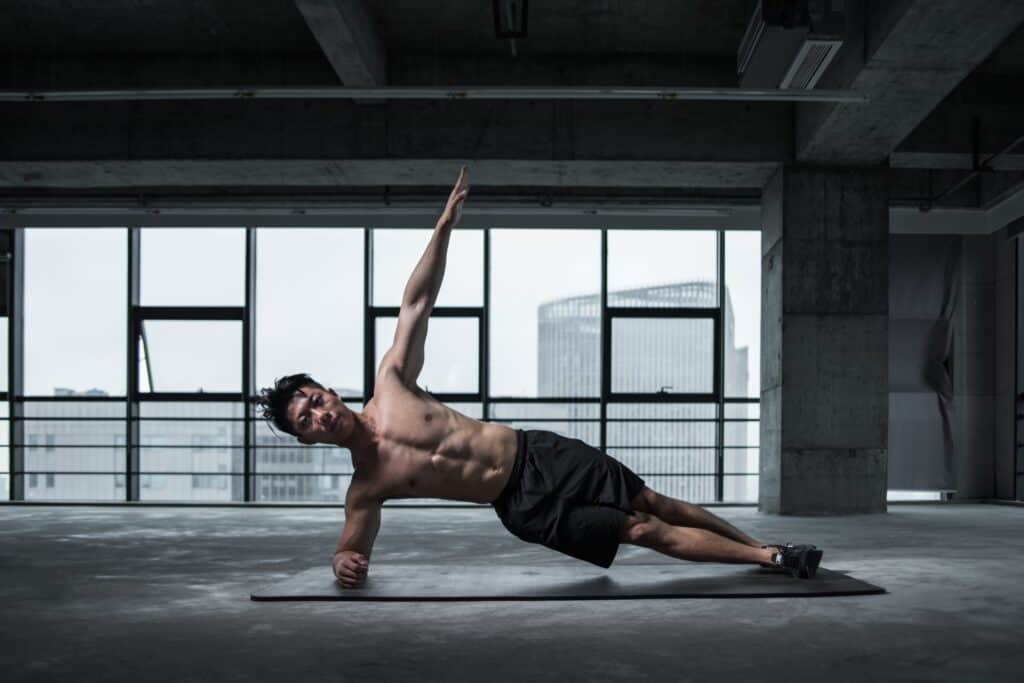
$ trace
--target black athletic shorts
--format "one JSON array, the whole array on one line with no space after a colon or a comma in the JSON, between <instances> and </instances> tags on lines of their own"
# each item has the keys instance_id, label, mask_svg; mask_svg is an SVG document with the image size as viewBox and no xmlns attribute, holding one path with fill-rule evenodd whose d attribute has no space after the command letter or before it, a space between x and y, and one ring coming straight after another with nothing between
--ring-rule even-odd
<instances>
[{"instance_id":1,"label":"black athletic shorts","mask_svg":"<svg viewBox=\"0 0 1024 683\"><path fill-rule=\"evenodd\" d=\"M492 503L502 524L512 533L524 541L537 543L571 556L606 568L610 567L617 552L626 516L634 511L630 502L645 486L644 481L626 466L582 441L542 430L516 430L518 445L513 471L508 482L497 499Z\"/></svg>"}]
</instances>

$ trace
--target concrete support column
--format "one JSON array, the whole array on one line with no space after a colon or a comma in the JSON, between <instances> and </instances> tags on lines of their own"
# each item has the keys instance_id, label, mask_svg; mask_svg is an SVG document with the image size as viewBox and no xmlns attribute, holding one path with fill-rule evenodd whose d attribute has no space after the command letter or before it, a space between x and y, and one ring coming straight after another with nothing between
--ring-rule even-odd
<instances>
[{"instance_id":1,"label":"concrete support column","mask_svg":"<svg viewBox=\"0 0 1024 683\"><path fill-rule=\"evenodd\" d=\"M769 180L762 197L762 348L760 485L759 510L777 514L836 514L886 511L887 479L888 355L888 192L885 172L879 169L845 169L784 166Z\"/></svg>"}]
</instances>

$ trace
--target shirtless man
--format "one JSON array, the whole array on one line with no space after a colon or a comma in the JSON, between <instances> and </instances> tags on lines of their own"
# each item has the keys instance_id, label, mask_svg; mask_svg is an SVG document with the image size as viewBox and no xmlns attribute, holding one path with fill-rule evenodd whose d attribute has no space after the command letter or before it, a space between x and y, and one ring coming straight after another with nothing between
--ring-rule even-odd
<instances>
[{"instance_id":1,"label":"shirtless man","mask_svg":"<svg viewBox=\"0 0 1024 683\"><path fill-rule=\"evenodd\" d=\"M467 171L463 166L431 239L406 286L392 346L385 354L376 373L374 392L361 413L350 410L335 393L303 374L284 377L261 393L264 416L303 444L329 443L350 449L354 470L345 501L345 524L332 562L335 575L345 589L362 585L380 523L381 505L388 499L433 497L493 505L503 525L516 536L606 568L610 566L620 543L636 544L684 560L756 564L785 570L803 578L812 578L823 554L813 546L760 543L701 507L656 493L622 463L580 441L541 430L518 430L499 424L478 421L445 406L416 385L423 363L428 320L442 283L451 231L458 222L469 189Z\"/></svg>"}]
</instances>

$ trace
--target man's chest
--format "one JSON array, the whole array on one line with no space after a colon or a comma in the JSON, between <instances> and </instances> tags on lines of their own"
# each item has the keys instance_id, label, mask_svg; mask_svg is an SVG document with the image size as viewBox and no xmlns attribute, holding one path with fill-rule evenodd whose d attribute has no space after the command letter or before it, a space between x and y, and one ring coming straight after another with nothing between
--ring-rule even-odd
<instances>
[{"instance_id":1,"label":"man's chest","mask_svg":"<svg viewBox=\"0 0 1024 683\"><path fill-rule=\"evenodd\" d=\"M393 450L396 455L408 452L422 451L428 454L435 452L453 429L450 410L424 392L403 387L387 386L373 397L373 411L381 441L379 448Z\"/></svg>"}]
</instances>

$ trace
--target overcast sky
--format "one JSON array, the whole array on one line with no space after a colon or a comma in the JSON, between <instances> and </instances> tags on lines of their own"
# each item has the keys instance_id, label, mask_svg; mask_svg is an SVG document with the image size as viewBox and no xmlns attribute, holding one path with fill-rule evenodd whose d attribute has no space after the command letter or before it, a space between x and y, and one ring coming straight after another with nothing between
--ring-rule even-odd
<instances>
[{"instance_id":1,"label":"overcast sky","mask_svg":"<svg viewBox=\"0 0 1024 683\"><path fill-rule=\"evenodd\" d=\"M26 231L25 386L27 394L51 396L56 386L82 391L94 387L119 396L125 392L126 230L113 229L31 229ZM306 370L330 386L362 389L363 230L278 228L257 231L257 384L262 387L283 374ZM596 230L500 229L491 232L491 394L505 396L536 396L537 308L542 302L600 291L600 233ZM244 233L242 229L146 229L142 230L141 304L151 306L242 306L244 302ZM238 322L152 321L145 328L155 388L164 391L238 391L241 329ZM610 223L608 283L611 290L716 278L715 236L713 232L616 230ZM757 395L759 371L760 234L756 232L728 232L726 279L736 316L736 346L749 346L750 395ZM433 318L430 323L426 362L420 383L436 392L477 383L475 321ZM406 283L432 233L428 226L422 230L377 230L375 236L373 283L374 305L397 306ZM452 236L445 279L436 306L480 306L483 302L483 231L456 228ZM377 360L390 343L395 321L378 320Z\"/></svg>"}]
</instances>

